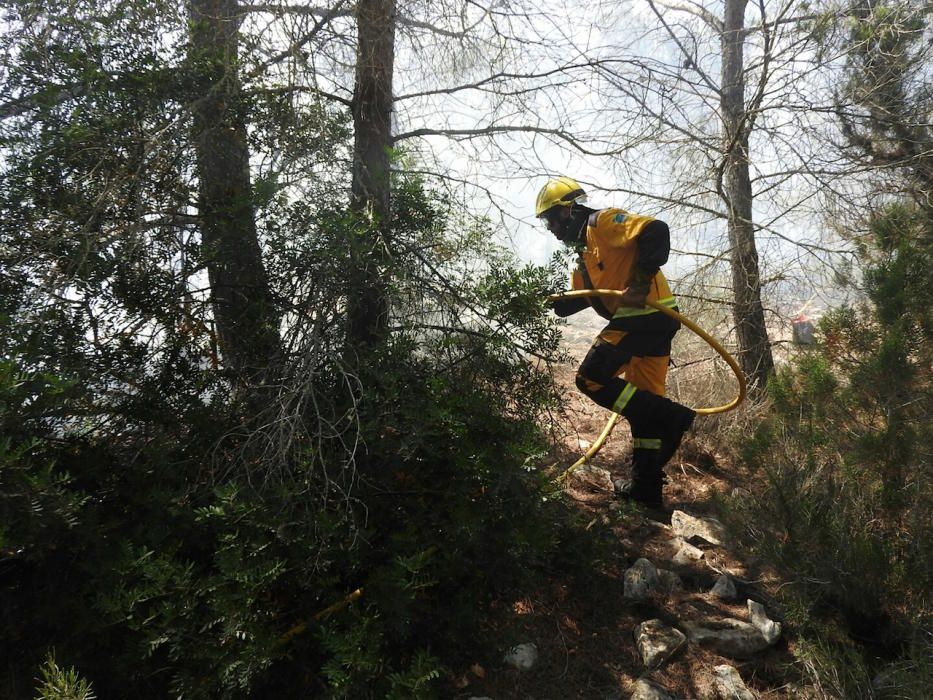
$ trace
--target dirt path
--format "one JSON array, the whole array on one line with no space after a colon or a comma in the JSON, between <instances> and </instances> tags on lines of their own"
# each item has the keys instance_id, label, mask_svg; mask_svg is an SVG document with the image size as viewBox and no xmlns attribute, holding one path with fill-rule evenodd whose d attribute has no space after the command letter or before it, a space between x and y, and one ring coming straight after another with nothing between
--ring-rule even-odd
<instances>
[{"instance_id":1,"label":"dirt path","mask_svg":"<svg viewBox=\"0 0 933 700\"><path fill-rule=\"evenodd\" d=\"M720 619L749 620L748 599L762 603L771 619L780 620L780 612L769 594L778 585L727 545L696 541L703 558L678 562L677 555L684 542L671 528L671 514L675 511L702 518L713 516L712 498L745 486L742 475L714 448L700 418L667 469L670 481L665 491L666 512L651 512L617 498L610 489L571 483L566 490L583 522L604 533L609 542L603 555L594 560L585 580L570 581L555 570L550 587L514 602L513 611L524 641L535 644L540 658L532 670L520 671L503 664L488 668L478 665L464 673L458 698L560 700L572 698L605 699L630 698L640 678L652 681L674 698L711 700L726 697L756 697L765 700L806 697L793 671L793 659L784 636L766 649L747 658L731 658L690 640L657 669L647 669L636 643L635 629L651 618L684 632L690 621ZM573 385L573 365L560 369L560 379L566 390L570 422L554 456L564 470L589 446L603 428L608 414L578 393ZM650 560L657 568L675 572L681 583L679 588L653 591L646 599L636 600L624 597L624 572L641 558ZM613 478L627 477L631 446L628 425L622 420L592 464L609 472ZM725 695L717 689L715 668L726 663L737 670L751 695ZM738 594L727 601L709 592L724 572L735 584ZM572 355L583 357L585 331L570 335Z\"/></svg>"}]
</instances>

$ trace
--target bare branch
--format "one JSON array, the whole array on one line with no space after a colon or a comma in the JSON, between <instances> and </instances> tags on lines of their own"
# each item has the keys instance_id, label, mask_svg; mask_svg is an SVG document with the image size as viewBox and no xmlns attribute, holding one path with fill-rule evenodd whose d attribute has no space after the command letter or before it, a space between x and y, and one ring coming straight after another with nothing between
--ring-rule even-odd
<instances>
[{"instance_id":1,"label":"bare branch","mask_svg":"<svg viewBox=\"0 0 933 700\"><path fill-rule=\"evenodd\" d=\"M301 48L315 38L319 32L333 20L339 16L344 16L343 7L348 0L338 0L334 7L323 13L308 32L287 48L274 56L259 64L251 71L243 77L244 81L255 77L263 73L266 69L299 52Z\"/></svg>"},{"instance_id":2,"label":"bare branch","mask_svg":"<svg viewBox=\"0 0 933 700\"><path fill-rule=\"evenodd\" d=\"M705 22L710 28L718 34L722 32L723 28L722 20L707 9L701 5L695 2L690 2L686 5L677 4L660 0L656 0L657 4L664 8L693 15Z\"/></svg>"},{"instance_id":3,"label":"bare branch","mask_svg":"<svg viewBox=\"0 0 933 700\"><path fill-rule=\"evenodd\" d=\"M686 61L690 62L691 66L695 69L709 89L718 95L720 91L718 86L702 69L696 62L696 56L688 50L667 22L661 12L657 9L655 0L648 0L649 5L664 27L672 41L677 45Z\"/></svg>"}]
</instances>

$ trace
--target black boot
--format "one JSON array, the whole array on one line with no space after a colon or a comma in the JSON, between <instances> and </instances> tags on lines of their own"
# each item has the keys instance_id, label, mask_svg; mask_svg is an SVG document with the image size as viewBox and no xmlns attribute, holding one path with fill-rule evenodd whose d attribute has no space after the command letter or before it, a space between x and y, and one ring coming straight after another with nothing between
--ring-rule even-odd
<instances>
[{"instance_id":1,"label":"black boot","mask_svg":"<svg viewBox=\"0 0 933 700\"><path fill-rule=\"evenodd\" d=\"M684 434L690 429L696 414L693 410L669 399L644 390L636 390L621 412L633 426L633 434L653 434L661 436L661 446L657 459L660 470L671 458L680 445Z\"/></svg>"},{"instance_id":2,"label":"black boot","mask_svg":"<svg viewBox=\"0 0 933 700\"><path fill-rule=\"evenodd\" d=\"M663 509L663 487L666 479L658 461L658 449L635 448L633 453L632 474L631 480L622 484L619 489L619 494L623 497L636 501L651 508Z\"/></svg>"},{"instance_id":3,"label":"black boot","mask_svg":"<svg viewBox=\"0 0 933 700\"><path fill-rule=\"evenodd\" d=\"M662 431L662 442L658 457L661 468L668 463L681 444L683 436L692 426L696 413L690 408L671 401L666 418L661 425Z\"/></svg>"}]
</instances>

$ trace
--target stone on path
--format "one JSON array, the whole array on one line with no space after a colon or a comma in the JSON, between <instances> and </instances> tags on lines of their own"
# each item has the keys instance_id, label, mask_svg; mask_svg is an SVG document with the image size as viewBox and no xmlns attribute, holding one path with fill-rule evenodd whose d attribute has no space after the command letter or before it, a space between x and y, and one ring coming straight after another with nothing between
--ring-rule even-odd
<instances>
[{"instance_id":1,"label":"stone on path","mask_svg":"<svg viewBox=\"0 0 933 700\"><path fill-rule=\"evenodd\" d=\"M698 540L715 545L722 545L725 539L725 532L722 524L711 518L698 518L687 514L682 511L674 510L671 517L671 527L683 540L696 544Z\"/></svg>"},{"instance_id":2,"label":"stone on path","mask_svg":"<svg viewBox=\"0 0 933 700\"><path fill-rule=\"evenodd\" d=\"M586 464L571 472L569 477L572 484L579 488L588 488L612 492L614 489L611 473L608 471L590 464Z\"/></svg>"},{"instance_id":3,"label":"stone on path","mask_svg":"<svg viewBox=\"0 0 933 700\"><path fill-rule=\"evenodd\" d=\"M623 593L625 598L640 600L645 599L659 584L658 570L648 559L640 558L630 568L625 571L623 581Z\"/></svg>"},{"instance_id":4,"label":"stone on path","mask_svg":"<svg viewBox=\"0 0 933 700\"><path fill-rule=\"evenodd\" d=\"M677 565L682 566L690 565L704 558L705 554L702 550L686 542L682 542L680 547L674 556L672 562Z\"/></svg>"},{"instance_id":5,"label":"stone on path","mask_svg":"<svg viewBox=\"0 0 933 700\"><path fill-rule=\"evenodd\" d=\"M657 618L642 623L635 629L635 636L636 644L645 666L649 668L657 668L673 656L686 642L686 637L678 630L667 625Z\"/></svg>"},{"instance_id":6,"label":"stone on path","mask_svg":"<svg viewBox=\"0 0 933 700\"><path fill-rule=\"evenodd\" d=\"M644 679L639 679L636 683L629 700L673 700L672 696L669 695L664 688L654 683Z\"/></svg>"},{"instance_id":7,"label":"stone on path","mask_svg":"<svg viewBox=\"0 0 933 700\"><path fill-rule=\"evenodd\" d=\"M731 577L726 574L722 574L718 579L710 592L715 597L725 600L734 600L737 596L737 591L734 583Z\"/></svg>"},{"instance_id":8,"label":"stone on path","mask_svg":"<svg viewBox=\"0 0 933 700\"><path fill-rule=\"evenodd\" d=\"M721 700L757 700L757 696L747 688L738 671L733 667L729 665L719 665L714 668L715 680L715 686Z\"/></svg>"},{"instance_id":9,"label":"stone on path","mask_svg":"<svg viewBox=\"0 0 933 700\"><path fill-rule=\"evenodd\" d=\"M538 651L535 643L524 643L511 648L505 655L503 660L507 664L521 671L527 671L532 669L538 661Z\"/></svg>"},{"instance_id":10,"label":"stone on path","mask_svg":"<svg viewBox=\"0 0 933 700\"><path fill-rule=\"evenodd\" d=\"M747 602L751 623L760 631L769 644L774 644L781 636L782 627L780 623L769 619L763 605L750 599Z\"/></svg>"},{"instance_id":11,"label":"stone on path","mask_svg":"<svg viewBox=\"0 0 933 700\"><path fill-rule=\"evenodd\" d=\"M683 590L683 583L680 577L674 572L664 569L658 569L657 572L659 581L658 586L658 590L667 595L673 594Z\"/></svg>"},{"instance_id":12,"label":"stone on path","mask_svg":"<svg viewBox=\"0 0 933 700\"><path fill-rule=\"evenodd\" d=\"M690 641L726 657L743 659L751 657L767 649L770 645L760 630L750 623L730 618L723 618L700 621L685 621L681 624L686 630Z\"/></svg>"}]
</instances>

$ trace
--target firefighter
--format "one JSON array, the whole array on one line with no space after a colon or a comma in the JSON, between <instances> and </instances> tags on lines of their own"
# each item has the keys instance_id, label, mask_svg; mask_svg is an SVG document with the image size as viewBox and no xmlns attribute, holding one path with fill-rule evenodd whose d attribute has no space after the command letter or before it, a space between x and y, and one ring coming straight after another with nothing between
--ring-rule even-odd
<instances>
[{"instance_id":1,"label":"firefighter","mask_svg":"<svg viewBox=\"0 0 933 700\"><path fill-rule=\"evenodd\" d=\"M577 182L567 176L549 180L537 195L536 215L557 239L576 250L579 256L572 277L572 289L610 289L622 291L623 297L552 298L555 313L563 318L590 307L609 322L594 341L575 376L578 389L599 405L624 416L630 424L633 440L631 479L622 489L622 495L654 508L663 508L664 465L670 460L696 415L692 410L664 397L666 376L670 358L671 342L681 323L645 304L650 299L677 311L676 303L660 267L668 261L670 242L669 227L662 221L615 208L595 210L584 205L586 194Z\"/></svg>"}]
</instances>

